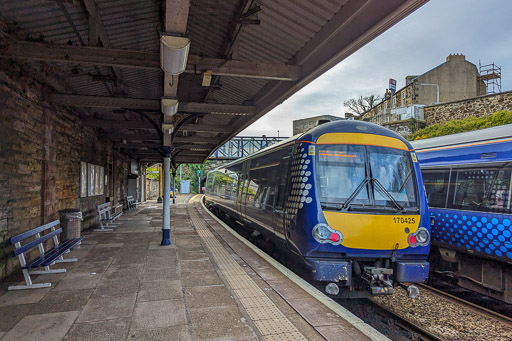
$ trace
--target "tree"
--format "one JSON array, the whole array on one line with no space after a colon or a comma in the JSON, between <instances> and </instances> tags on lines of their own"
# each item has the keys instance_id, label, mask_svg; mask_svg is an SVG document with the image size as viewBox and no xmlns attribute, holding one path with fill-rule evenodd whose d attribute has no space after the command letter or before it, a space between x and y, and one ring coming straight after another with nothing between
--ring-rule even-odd
<instances>
[{"instance_id":1,"label":"tree","mask_svg":"<svg viewBox=\"0 0 512 341\"><path fill-rule=\"evenodd\" d=\"M373 107L383 99L377 95L370 95L368 96L361 96L358 98L352 98L344 102L344 105L350 108L353 113L360 115L367 111Z\"/></svg>"}]
</instances>

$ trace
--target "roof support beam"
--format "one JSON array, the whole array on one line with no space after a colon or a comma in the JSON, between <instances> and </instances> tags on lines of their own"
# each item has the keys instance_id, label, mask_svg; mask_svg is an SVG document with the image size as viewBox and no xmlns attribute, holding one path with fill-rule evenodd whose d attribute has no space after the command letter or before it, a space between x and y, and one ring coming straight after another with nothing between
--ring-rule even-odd
<instances>
[{"instance_id":1,"label":"roof support beam","mask_svg":"<svg viewBox=\"0 0 512 341\"><path fill-rule=\"evenodd\" d=\"M106 129L154 129L154 126L150 122L146 121L138 121L116 120L104 120L98 119L96 120L86 120L82 121L82 125L85 126ZM154 135L157 136L159 135Z\"/></svg>"},{"instance_id":2,"label":"roof support beam","mask_svg":"<svg viewBox=\"0 0 512 341\"><path fill-rule=\"evenodd\" d=\"M97 6L94 0L82 0L86 8L89 15L89 33L97 34L100 39L103 46L107 48L111 48L111 44L107 34L102 20L98 12ZM122 74L121 70L117 67L112 66L112 71L116 77L116 85L118 88L122 88ZM95 27L91 29L91 25L94 25ZM94 43L93 46L97 46Z\"/></svg>"},{"instance_id":3,"label":"roof support beam","mask_svg":"<svg viewBox=\"0 0 512 341\"><path fill-rule=\"evenodd\" d=\"M52 45L35 42L16 41L18 42L6 42L0 49L0 57L27 60L34 60L52 62L61 62L69 64L95 65L110 66L122 68L130 68L160 70L159 53L147 52L137 50L115 49L99 47L64 45ZM213 75L220 75L234 77L292 81L297 80L300 75L300 67L295 65L259 63L243 61L206 58L190 54L186 72L191 73L212 70Z\"/></svg>"},{"instance_id":4,"label":"roof support beam","mask_svg":"<svg viewBox=\"0 0 512 341\"><path fill-rule=\"evenodd\" d=\"M156 99L149 99L117 97L93 96L62 94L53 94L49 96L53 103L63 105L81 107L115 108L136 109L141 110L156 111L160 111L160 100ZM180 102L178 111L186 113L211 113L226 114L251 115L256 113L256 107L248 105L239 105L216 103L188 102Z\"/></svg>"},{"instance_id":5,"label":"roof support beam","mask_svg":"<svg viewBox=\"0 0 512 341\"><path fill-rule=\"evenodd\" d=\"M105 136L104 137L110 140L117 140L136 141L160 141L158 134L132 134L124 133L126 134L120 133L108 133L110 134L105 134Z\"/></svg>"},{"instance_id":6,"label":"roof support beam","mask_svg":"<svg viewBox=\"0 0 512 341\"><path fill-rule=\"evenodd\" d=\"M173 142L179 144L179 143L188 144L195 144L193 143L202 144L217 144L220 142L218 138L212 137L202 137L194 136L186 137L182 137L176 136L178 137L174 137Z\"/></svg>"},{"instance_id":7,"label":"roof support beam","mask_svg":"<svg viewBox=\"0 0 512 341\"><path fill-rule=\"evenodd\" d=\"M215 125L205 124L184 124L180 129L180 131L206 132L215 133L229 133L232 131L230 126Z\"/></svg>"}]
</instances>

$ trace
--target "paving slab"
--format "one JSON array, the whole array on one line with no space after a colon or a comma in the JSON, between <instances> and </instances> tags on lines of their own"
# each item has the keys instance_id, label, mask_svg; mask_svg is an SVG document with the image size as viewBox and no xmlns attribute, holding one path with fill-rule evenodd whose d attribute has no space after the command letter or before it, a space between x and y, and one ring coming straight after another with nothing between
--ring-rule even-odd
<instances>
[{"instance_id":1,"label":"paving slab","mask_svg":"<svg viewBox=\"0 0 512 341\"><path fill-rule=\"evenodd\" d=\"M237 303L231 294L228 288L224 286L213 286L211 287L193 287L185 289L185 297L187 301L187 304L190 309L223 306L236 306Z\"/></svg>"},{"instance_id":2,"label":"paving slab","mask_svg":"<svg viewBox=\"0 0 512 341\"><path fill-rule=\"evenodd\" d=\"M132 319L132 330L149 329L154 329L171 326L187 324L184 302L180 299L175 300L169 300L145 302L140 302L136 304Z\"/></svg>"},{"instance_id":3,"label":"paving slab","mask_svg":"<svg viewBox=\"0 0 512 341\"><path fill-rule=\"evenodd\" d=\"M178 273L177 267L173 267L169 268L164 268L150 269L152 268L145 269L141 279L144 281L167 280L174 280L179 278Z\"/></svg>"},{"instance_id":4,"label":"paving slab","mask_svg":"<svg viewBox=\"0 0 512 341\"><path fill-rule=\"evenodd\" d=\"M109 280L103 280L97 285L93 295L93 297L104 296L112 297L115 296L124 296L132 294L137 293L139 286L139 277L123 277Z\"/></svg>"},{"instance_id":5,"label":"paving slab","mask_svg":"<svg viewBox=\"0 0 512 341\"><path fill-rule=\"evenodd\" d=\"M129 319L120 319L116 320L101 321L86 323L76 323L73 325L64 339L64 341L82 341L89 340L93 341L97 340L106 341L112 341L125 340L127 336L129 327Z\"/></svg>"},{"instance_id":6,"label":"paving slab","mask_svg":"<svg viewBox=\"0 0 512 341\"><path fill-rule=\"evenodd\" d=\"M94 290L92 289L83 289L85 290L63 291L52 291L45 296L38 304L33 304L33 306L30 310L30 314L37 314L52 313L70 311L81 311L85 305L86 305Z\"/></svg>"},{"instance_id":7,"label":"paving slab","mask_svg":"<svg viewBox=\"0 0 512 341\"><path fill-rule=\"evenodd\" d=\"M181 269L182 272L196 272L215 271L215 269L213 265L209 259L205 260L201 260L185 261L180 261Z\"/></svg>"},{"instance_id":8,"label":"paving slab","mask_svg":"<svg viewBox=\"0 0 512 341\"><path fill-rule=\"evenodd\" d=\"M36 303L40 301L52 288L40 288L38 289L17 290L7 291L2 295L0 297L0 307L4 306L13 305L20 305L25 304Z\"/></svg>"},{"instance_id":9,"label":"paving slab","mask_svg":"<svg viewBox=\"0 0 512 341\"><path fill-rule=\"evenodd\" d=\"M176 326L154 329L138 330L130 330L128 340L133 341L188 341L192 340L190 329L188 325L180 325Z\"/></svg>"},{"instance_id":10,"label":"paving slab","mask_svg":"<svg viewBox=\"0 0 512 341\"><path fill-rule=\"evenodd\" d=\"M200 340L211 339L226 339L224 340L235 339L245 337L251 337L255 335L253 331L240 312L238 307L214 307L216 308L196 309L190 309L190 317L192 324L192 329L196 338Z\"/></svg>"},{"instance_id":11,"label":"paving slab","mask_svg":"<svg viewBox=\"0 0 512 341\"><path fill-rule=\"evenodd\" d=\"M199 273L191 272L186 272L182 273L182 278L184 287L206 286L219 285L223 285L222 281L217 273L213 271L207 271Z\"/></svg>"},{"instance_id":12,"label":"paving slab","mask_svg":"<svg viewBox=\"0 0 512 341\"><path fill-rule=\"evenodd\" d=\"M160 280L156 281L144 282L140 283L140 287L137 298L137 302L154 301L166 300L171 299L181 299L183 296L183 291L180 280L171 281L167 280Z\"/></svg>"},{"instance_id":13,"label":"paving slab","mask_svg":"<svg viewBox=\"0 0 512 341\"><path fill-rule=\"evenodd\" d=\"M67 277L61 280L57 285L54 290L59 291L75 290L79 290L95 288L101 280L101 274L94 274L90 274L81 276L77 276Z\"/></svg>"},{"instance_id":14,"label":"paving slab","mask_svg":"<svg viewBox=\"0 0 512 341\"><path fill-rule=\"evenodd\" d=\"M6 306L0 307L0 332L7 332L11 330L19 321L27 315L31 313L36 306L38 306L38 302L34 304L26 304Z\"/></svg>"},{"instance_id":15,"label":"paving slab","mask_svg":"<svg viewBox=\"0 0 512 341\"><path fill-rule=\"evenodd\" d=\"M131 317L136 298L136 294L126 296L108 297L94 297L90 299L84 308L77 321L78 322L84 322L97 321L109 319L116 319L126 317Z\"/></svg>"},{"instance_id":16,"label":"paving slab","mask_svg":"<svg viewBox=\"0 0 512 341\"><path fill-rule=\"evenodd\" d=\"M2 341L17 341L21 340L26 341L50 341L61 340L66 334L80 313L79 311L73 311L67 312L45 314L29 315L24 317L21 321L2 338Z\"/></svg>"}]
</instances>

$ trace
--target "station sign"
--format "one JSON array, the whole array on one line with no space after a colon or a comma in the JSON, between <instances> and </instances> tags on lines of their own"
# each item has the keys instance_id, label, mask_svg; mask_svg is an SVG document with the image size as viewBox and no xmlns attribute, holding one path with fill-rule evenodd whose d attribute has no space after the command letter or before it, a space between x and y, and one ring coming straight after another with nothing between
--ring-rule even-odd
<instances>
[{"instance_id":1,"label":"station sign","mask_svg":"<svg viewBox=\"0 0 512 341\"><path fill-rule=\"evenodd\" d=\"M396 90L396 86L397 82L395 79L391 79L390 77L389 82L389 90L393 92L397 91Z\"/></svg>"}]
</instances>

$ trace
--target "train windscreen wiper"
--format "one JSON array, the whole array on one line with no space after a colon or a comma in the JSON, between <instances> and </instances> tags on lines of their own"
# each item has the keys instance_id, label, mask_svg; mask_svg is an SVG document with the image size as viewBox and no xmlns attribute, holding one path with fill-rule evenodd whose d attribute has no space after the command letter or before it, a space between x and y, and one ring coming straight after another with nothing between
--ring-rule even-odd
<instances>
[{"instance_id":1,"label":"train windscreen wiper","mask_svg":"<svg viewBox=\"0 0 512 341\"><path fill-rule=\"evenodd\" d=\"M374 184L374 188L378 190L381 194L385 195L398 210L399 211L403 211L404 209L404 207L399 204L395 199L385 188L377 179L373 178L372 177L372 181Z\"/></svg>"},{"instance_id":2,"label":"train windscreen wiper","mask_svg":"<svg viewBox=\"0 0 512 341\"><path fill-rule=\"evenodd\" d=\"M366 178L362 180L362 181L357 187L354 191L347 199L343 204L342 207L342 209L346 209L350 207L350 203L354 200L361 191L366 184L370 181L370 178L366 177Z\"/></svg>"}]
</instances>

